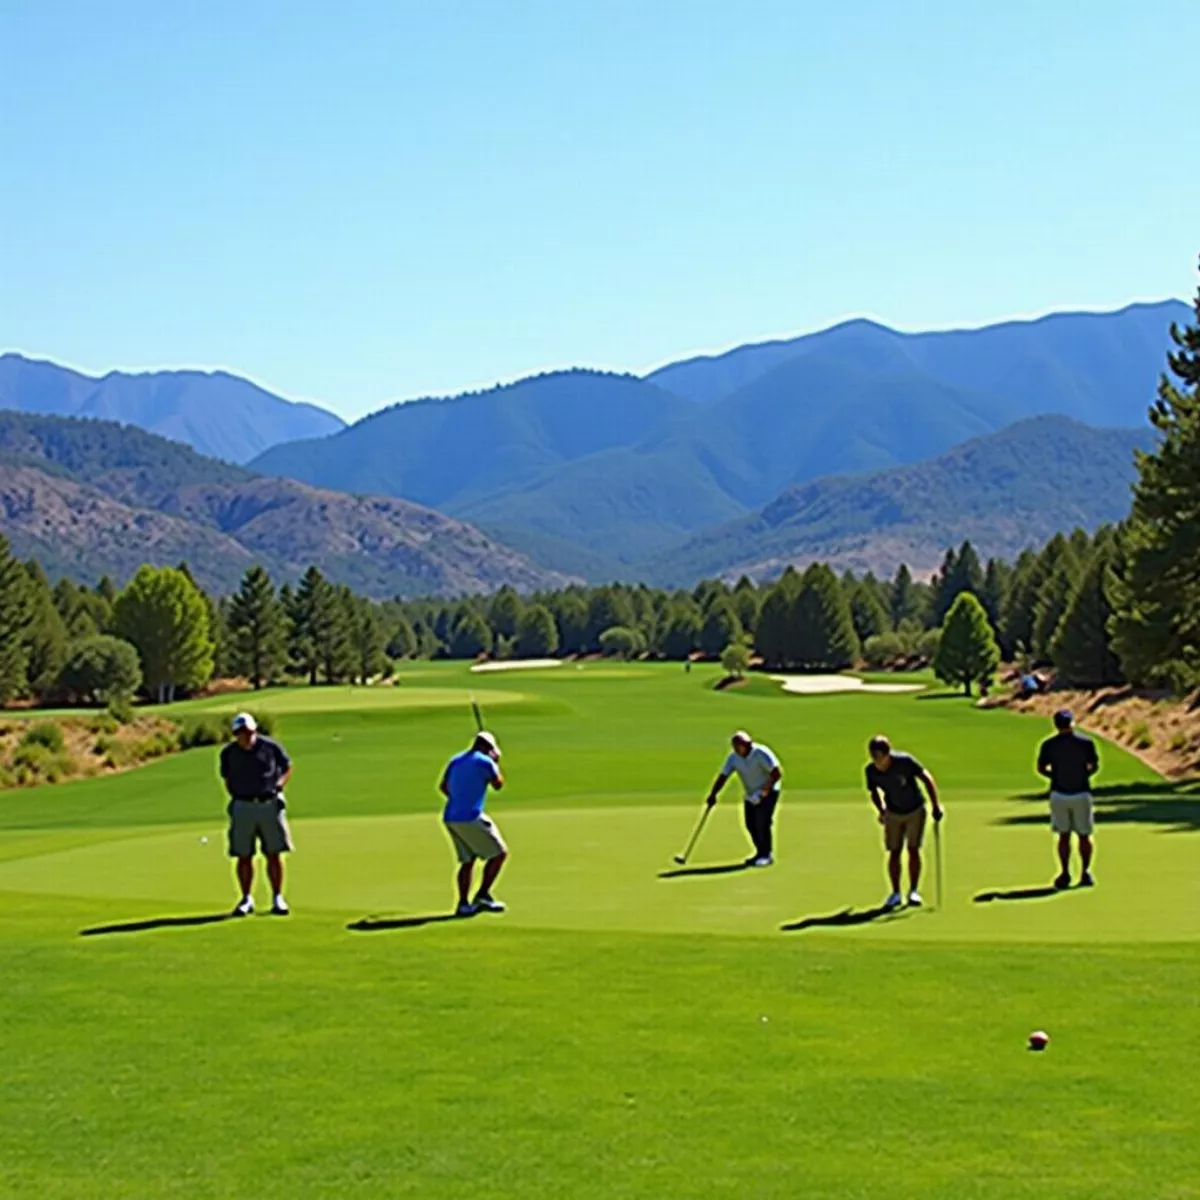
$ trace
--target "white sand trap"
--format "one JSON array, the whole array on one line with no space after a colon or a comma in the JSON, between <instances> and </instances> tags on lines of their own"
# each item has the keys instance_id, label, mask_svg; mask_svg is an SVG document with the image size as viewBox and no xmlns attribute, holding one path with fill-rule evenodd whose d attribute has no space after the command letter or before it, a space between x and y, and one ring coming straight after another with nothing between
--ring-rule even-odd
<instances>
[{"instance_id":1,"label":"white sand trap","mask_svg":"<svg viewBox=\"0 0 1200 1200\"><path fill-rule=\"evenodd\" d=\"M564 664L562 660L552 659L529 659L527 660L518 660L480 663L474 665L469 669L474 673L478 673L558 667Z\"/></svg>"},{"instance_id":2,"label":"white sand trap","mask_svg":"<svg viewBox=\"0 0 1200 1200\"><path fill-rule=\"evenodd\" d=\"M784 691L795 694L808 695L822 695L855 692L881 694L906 693L923 690L923 684L889 684L867 683L858 677L843 675L801 675L797 676L773 675L772 680L782 683Z\"/></svg>"}]
</instances>

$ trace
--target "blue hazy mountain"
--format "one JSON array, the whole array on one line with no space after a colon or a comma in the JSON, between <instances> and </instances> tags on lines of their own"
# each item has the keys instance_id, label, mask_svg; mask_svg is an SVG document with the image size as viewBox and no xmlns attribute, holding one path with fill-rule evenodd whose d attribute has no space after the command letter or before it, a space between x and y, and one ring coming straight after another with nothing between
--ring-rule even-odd
<instances>
[{"instance_id":1,"label":"blue hazy mountain","mask_svg":"<svg viewBox=\"0 0 1200 1200\"><path fill-rule=\"evenodd\" d=\"M49 362L11 353L0 355L0 408L45 415L101 418L132 425L191 446L202 454L236 463L245 463L269 447L280 442L335 433L345 425L339 417L312 404L292 402L275 395L242 378L222 371L169 370L138 373L111 372L98 378Z\"/></svg>"}]
</instances>

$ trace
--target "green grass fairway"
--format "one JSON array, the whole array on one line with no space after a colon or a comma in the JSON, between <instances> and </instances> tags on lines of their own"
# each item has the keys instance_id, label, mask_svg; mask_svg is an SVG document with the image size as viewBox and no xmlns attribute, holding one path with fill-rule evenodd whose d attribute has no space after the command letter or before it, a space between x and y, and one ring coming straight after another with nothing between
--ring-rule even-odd
<instances>
[{"instance_id":1,"label":"green grass fairway","mask_svg":"<svg viewBox=\"0 0 1200 1200\"><path fill-rule=\"evenodd\" d=\"M969 1200L1200 1197L1200 1089L1193 1064L1200 1013L1200 797L1169 786L1117 747L1104 746L1096 890L1038 896L1054 872L1051 836L1030 764L1044 724L936 694L790 697L765 680L718 694L713 669L604 664L479 675L452 664L415 665L396 688L292 690L178 706L226 714L244 706L271 710L298 769L288 797L298 849L288 866L292 919L217 920L233 899L213 750L192 751L124 775L0 796L0 1053L0 1197L63 1197L825 1197ZM946 794L944 907L867 920L885 893L880 833L860 785L866 738L881 730L928 763ZM501 886L509 914L451 921L452 866L433 789L442 763L471 736L470 692L503 742L509 787L489 805L514 850ZM674 866L734 727L772 743L785 762L778 865L769 871L726 870L747 853L732 783L686 873ZM1044 1026L1054 1039L1043 1056L1024 1050L1026 1033Z\"/></svg>"}]
</instances>

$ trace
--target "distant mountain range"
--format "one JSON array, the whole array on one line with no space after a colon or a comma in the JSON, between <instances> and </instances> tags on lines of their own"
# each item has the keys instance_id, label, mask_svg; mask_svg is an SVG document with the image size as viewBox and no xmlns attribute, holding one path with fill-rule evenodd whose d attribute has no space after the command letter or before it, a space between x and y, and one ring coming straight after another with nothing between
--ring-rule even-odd
<instances>
[{"instance_id":1,"label":"distant mountain range","mask_svg":"<svg viewBox=\"0 0 1200 1200\"><path fill-rule=\"evenodd\" d=\"M173 565L184 559L203 586L222 591L232 590L245 568L259 561L280 581L295 579L313 562L331 577L372 595L481 592L509 584L522 590L562 585L566 577L542 568L473 527L401 499L345 495L288 480L265 478L130 426L100 421L0 413L0 529L21 557L37 556L49 572L87 579L107 573L122 581L142 562Z\"/></svg>"},{"instance_id":2,"label":"distant mountain range","mask_svg":"<svg viewBox=\"0 0 1200 1200\"><path fill-rule=\"evenodd\" d=\"M329 487L402 496L473 522L550 567L595 578L627 576L708 529L754 513L784 489L832 474L871 472L920 462L1028 417L1057 413L1099 427L1142 427L1165 361L1170 323L1192 315L1182 302L1171 301L1103 314L1063 314L969 331L905 334L860 320L813 335L663 367L646 379L584 371L554 373L463 396L395 405L329 437L277 445L253 461L254 469Z\"/></svg>"},{"instance_id":3,"label":"distant mountain range","mask_svg":"<svg viewBox=\"0 0 1200 1200\"><path fill-rule=\"evenodd\" d=\"M94 417L130 424L192 446L201 453L236 463L246 462L276 443L331 434L345 427L342 419L312 404L292 402L272 394L242 378L222 371L167 370L138 373L111 372L98 379L49 362L10 353L0 355L0 408L56 416Z\"/></svg>"},{"instance_id":4,"label":"distant mountain range","mask_svg":"<svg viewBox=\"0 0 1200 1200\"><path fill-rule=\"evenodd\" d=\"M1023 420L997 433L969 441L940 456L918 464L857 476L837 476L792 486L756 513L702 534L642 567L647 581L687 586L700 577L778 574L786 565L822 560L844 569L890 574L901 561L919 575L936 569L946 547L970 538L982 555L1014 558L1024 547L1045 541L1057 531L1118 521L1128 514L1135 450L1152 446L1152 429L1096 430L1067 417L1048 416Z\"/></svg>"}]
</instances>

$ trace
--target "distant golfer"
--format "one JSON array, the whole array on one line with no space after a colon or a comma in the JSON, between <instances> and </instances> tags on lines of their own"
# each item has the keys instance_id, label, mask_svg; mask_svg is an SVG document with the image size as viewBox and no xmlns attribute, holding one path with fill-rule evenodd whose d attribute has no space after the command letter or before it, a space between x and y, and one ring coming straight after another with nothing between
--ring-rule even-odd
<instances>
[{"instance_id":1,"label":"distant golfer","mask_svg":"<svg viewBox=\"0 0 1200 1200\"><path fill-rule=\"evenodd\" d=\"M1073 713L1065 708L1055 714L1054 721L1057 732L1040 745L1036 770L1050 781L1051 828L1058 837L1058 854L1061 870L1053 885L1060 890L1070 887L1071 833L1077 834L1081 864L1080 887L1092 887L1094 883L1090 870L1093 853L1094 812L1090 778L1100 769L1095 742L1075 730Z\"/></svg>"},{"instance_id":2,"label":"distant golfer","mask_svg":"<svg viewBox=\"0 0 1200 1200\"><path fill-rule=\"evenodd\" d=\"M252 894L256 845L262 848L273 895L271 913L285 917L290 912L282 893L283 879L282 855L292 849L283 790L292 775L292 763L280 744L260 734L254 716L241 712L232 722L234 740L223 747L220 753L220 775L230 796L227 810L230 820L228 840L230 856L236 860L236 875L243 895L233 911L234 916L247 916L255 912Z\"/></svg>"},{"instance_id":3,"label":"distant golfer","mask_svg":"<svg viewBox=\"0 0 1200 1200\"><path fill-rule=\"evenodd\" d=\"M918 907L924 903L918 889L922 868L921 849L926 821L925 801L919 783L928 792L934 820L939 822L944 814L933 777L913 756L893 750L887 737L879 734L869 742L870 761L865 770L867 790L883 827L891 891L884 903L884 909L891 910L901 906L902 857L905 846L908 851L909 877L908 905Z\"/></svg>"},{"instance_id":4,"label":"distant golfer","mask_svg":"<svg viewBox=\"0 0 1200 1200\"><path fill-rule=\"evenodd\" d=\"M749 734L739 730L731 738L732 750L715 780L706 801L709 806L715 805L722 789L731 775L737 773L744 789L744 824L754 847L754 854L745 860L747 866L767 867L773 864L773 821L780 796L781 768L779 759L770 748L763 744L753 742Z\"/></svg>"},{"instance_id":5,"label":"distant golfer","mask_svg":"<svg viewBox=\"0 0 1200 1200\"><path fill-rule=\"evenodd\" d=\"M506 906L492 897L492 888L508 854L507 847L496 825L483 811L488 787L503 788L504 780L498 765L501 753L495 738L482 730L475 738L471 748L451 759L444 772L439 787L446 799L443 820L454 847L459 865L457 876L458 898L457 916L473 916L477 911L503 912ZM476 859L482 859L484 864L480 888L473 901L469 898Z\"/></svg>"}]
</instances>

